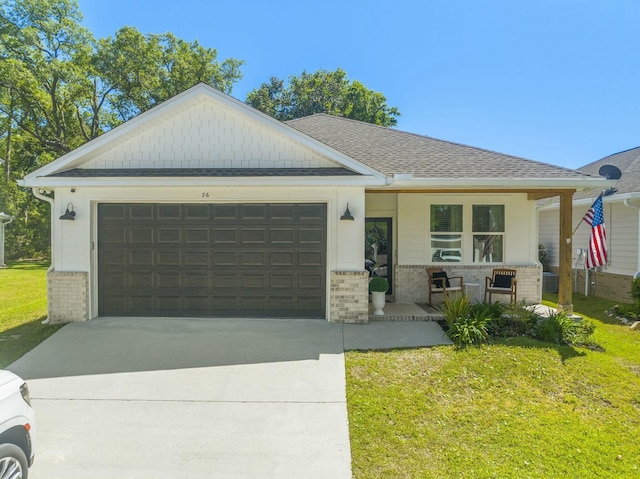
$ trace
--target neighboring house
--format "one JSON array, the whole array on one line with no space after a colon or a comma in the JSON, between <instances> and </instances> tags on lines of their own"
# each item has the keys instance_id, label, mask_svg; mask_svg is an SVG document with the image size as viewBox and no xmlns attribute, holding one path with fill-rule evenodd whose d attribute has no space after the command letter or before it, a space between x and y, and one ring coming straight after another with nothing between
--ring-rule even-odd
<instances>
[{"instance_id":1,"label":"neighboring house","mask_svg":"<svg viewBox=\"0 0 640 479\"><path fill-rule=\"evenodd\" d=\"M387 266L383 270L392 283L392 301L427 302L426 264L439 264L468 281L482 284L495 266L517 268L519 300L540 301L542 273L537 261L536 199L562 194L568 198L576 190L606 186L609 182L571 170L351 120L321 114L283 123L201 83L26 176L19 184L33 189L34 195L52 204L52 265L48 274L49 317L53 321L83 320L103 316L202 316L319 318L339 322L368 322L368 278L364 257L379 253ZM365 230L368 238L375 233L375 253L370 240L365 249Z\"/></svg>"},{"instance_id":2,"label":"neighboring house","mask_svg":"<svg viewBox=\"0 0 640 479\"><path fill-rule=\"evenodd\" d=\"M640 270L640 147L608 156L580 168L577 170L590 175L598 175L601 167L605 165L613 165L620 169L622 176L615 184L616 192L603 198L605 224L607 236L609 264L589 273L588 286L585 290L586 273L584 269L584 258L578 250L587 248L591 227L582 219L602 189L576 193L573 202L573 228L578 227L573 238L572 264L575 290L579 292L625 302L631 302L630 286L634 274ZM557 213L558 207L557 199L539 203L539 233L540 243L544 245L549 255L552 268L558 266L558 217Z\"/></svg>"},{"instance_id":3,"label":"neighboring house","mask_svg":"<svg viewBox=\"0 0 640 479\"><path fill-rule=\"evenodd\" d=\"M14 218L11 216L0 211L0 267L6 266L5 263L5 226L12 222Z\"/></svg>"}]
</instances>

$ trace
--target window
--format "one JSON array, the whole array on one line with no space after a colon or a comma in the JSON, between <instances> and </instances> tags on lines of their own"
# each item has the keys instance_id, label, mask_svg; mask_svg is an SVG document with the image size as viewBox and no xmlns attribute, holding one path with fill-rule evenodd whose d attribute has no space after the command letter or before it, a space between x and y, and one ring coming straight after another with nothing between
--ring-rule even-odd
<instances>
[{"instance_id":1,"label":"window","mask_svg":"<svg viewBox=\"0 0 640 479\"><path fill-rule=\"evenodd\" d=\"M431 204L430 209L430 228L429 251L432 263L460 263L464 261L476 263L504 263L505 227L505 205L478 205L446 204ZM465 250L467 254L465 259Z\"/></svg>"},{"instance_id":2,"label":"window","mask_svg":"<svg viewBox=\"0 0 640 479\"><path fill-rule=\"evenodd\" d=\"M504 212L504 205L473 205L472 210L473 250L473 263L488 262L498 263L504 261L504 233L505 229Z\"/></svg>"},{"instance_id":3,"label":"window","mask_svg":"<svg viewBox=\"0 0 640 479\"><path fill-rule=\"evenodd\" d=\"M431 239L431 258L433 262L462 262L463 217L463 209L462 205L431 205L430 225Z\"/></svg>"}]
</instances>

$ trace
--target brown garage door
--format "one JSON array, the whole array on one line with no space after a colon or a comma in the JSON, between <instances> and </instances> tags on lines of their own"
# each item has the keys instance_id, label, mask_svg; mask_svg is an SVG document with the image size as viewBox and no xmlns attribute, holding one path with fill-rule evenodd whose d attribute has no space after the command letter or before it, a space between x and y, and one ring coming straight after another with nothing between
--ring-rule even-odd
<instances>
[{"instance_id":1,"label":"brown garage door","mask_svg":"<svg viewBox=\"0 0 640 479\"><path fill-rule=\"evenodd\" d=\"M137 316L286 317L325 318L326 250L326 204L99 204L98 212L99 315Z\"/></svg>"}]
</instances>

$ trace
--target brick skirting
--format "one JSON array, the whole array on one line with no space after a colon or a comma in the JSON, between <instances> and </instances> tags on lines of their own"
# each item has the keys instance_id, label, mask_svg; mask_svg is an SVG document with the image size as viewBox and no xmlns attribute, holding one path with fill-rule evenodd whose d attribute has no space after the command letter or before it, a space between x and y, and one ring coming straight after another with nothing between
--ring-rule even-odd
<instances>
[{"instance_id":1,"label":"brick skirting","mask_svg":"<svg viewBox=\"0 0 640 479\"><path fill-rule=\"evenodd\" d=\"M475 265L456 265L448 263L436 266L443 268L449 276L462 276L465 282L480 284L477 293L480 300L484 297L485 283L485 277L491 276L494 268L508 268L517 270L517 301L525 301L529 303L538 303L541 299L541 282L542 268L538 266L506 265L485 266ZM394 288L396 302L402 303L406 302L421 303L428 303L428 293L426 265L395 265ZM509 301L509 296L497 295L491 300Z\"/></svg>"},{"instance_id":2,"label":"brick skirting","mask_svg":"<svg viewBox=\"0 0 640 479\"><path fill-rule=\"evenodd\" d=\"M48 273L47 278L48 302L48 318L51 323L61 323L87 320L89 318L88 305L88 272L57 272L54 270Z\"/></svg>"},{"instance_id":3,"label":"brick skirting","mask_svg":"<svg viewBox=\"0 0 640 479\"><path fill-rule=\"evenodd\" d=\"M357 323L368 323L368 287L369 275L367 271L357 272L347 272L331 271L330 312L329 322Z\"/></svg>"}]
</instances>

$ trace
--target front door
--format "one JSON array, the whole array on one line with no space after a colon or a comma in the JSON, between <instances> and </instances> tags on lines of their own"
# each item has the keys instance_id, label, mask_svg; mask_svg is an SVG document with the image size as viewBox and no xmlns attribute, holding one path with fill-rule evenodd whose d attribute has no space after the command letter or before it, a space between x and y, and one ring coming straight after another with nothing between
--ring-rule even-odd
<instances>
[{"instance_id":1,"label":"front door","mask_svg":"<svg viewBox=\"0 0 640 479\"><path fill-rule=\"evenodd\" d=\"M387 294L391 294L393 282L392 235L392 218L366 218L365 223L365 267L369 272L371 276L377 276L386 277L389 283L389 290Z\"/></svg>"}]
</instances>

